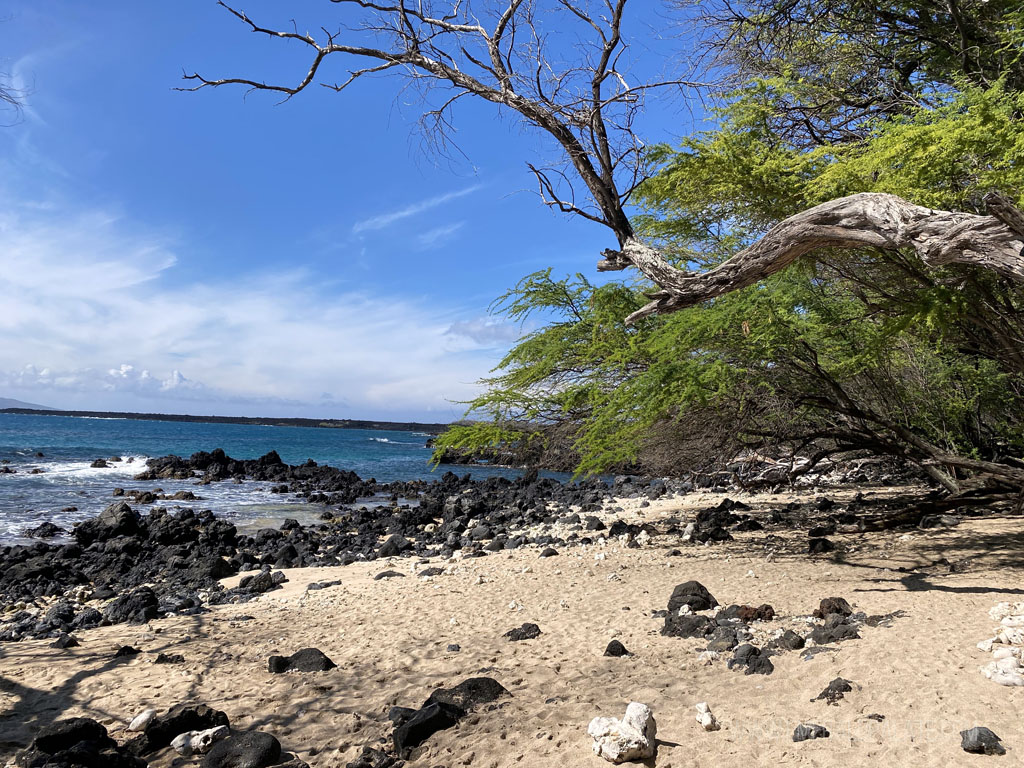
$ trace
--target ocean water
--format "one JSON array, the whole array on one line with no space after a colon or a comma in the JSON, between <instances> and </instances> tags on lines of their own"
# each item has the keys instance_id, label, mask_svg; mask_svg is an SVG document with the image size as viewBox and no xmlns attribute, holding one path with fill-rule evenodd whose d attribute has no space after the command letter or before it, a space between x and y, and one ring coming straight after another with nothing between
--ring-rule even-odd
<instances>
[{"instance_id":1,"label":"ocean water","mask_svg":"<svg viewBox=\"0 0 1024 768\"><path fill-rule=\"evenodd\" d=\"M0 474L0 542L23 542L23 531L48 520L68 529L75 522L92 517L113 501L113 488L153 490L159 486L167 495L189 489L201 500L193 502L157 502L159 506L209 509L246 530L277 524L288 516L303 522L314 521L324 508L286 494L270 494L269 484L221 482L198 487L194 481L139 482L133 478L145 468L145 459L172 454L186 457L197 451L221 448L232 458L252 459L274 450L290 465L310 460L346 469L381 482L436 478L449 469L459 474L519 476L518 470L496 467L440 466L436 471L430 467L426 433L153 421L11 414L0 414L0 460L6 460L16 474ZM107 468L91 468L96 458L122 457ZM543 473L564 480L565 474Z\"/></svg>"}]
</instances>

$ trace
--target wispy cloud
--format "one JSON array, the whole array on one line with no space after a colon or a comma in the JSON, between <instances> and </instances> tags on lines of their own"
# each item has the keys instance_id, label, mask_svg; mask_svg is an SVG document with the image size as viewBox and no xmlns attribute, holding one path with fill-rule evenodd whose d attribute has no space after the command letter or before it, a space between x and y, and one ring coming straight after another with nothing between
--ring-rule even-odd
<instances>
[{"instance_id":1,"label":"wispy cloud","mask_svg":"<svg viewBox=\"0 0 1024 768\"><path fill-rule=\"evenodd\" d=\"M421 250L428 250L437 248L451 240L454 235L465 226L466 221L460 221L452 224L440 226L429 230L417 236L416 241L417 247Z\"/></svg>"},{"instance_id":2,"label":"wispy cloud","mask_svg":"<svg viewBox=\"0 0 1024 768\"><path fill-rule=\"evenodd\" d=\"M73 212L59 206L42 208L19 204L0 194L0 253L4 253L4 269L0 271L0 382L1 394L68 407L93 407L115 410L174 410L176 402L210 412L252 412L254 404L278 404L282 412L318 414L413 417L431 412L457 417L452 400L465 400L476 391L476 382L496 361L492 344L472 333L453 333L451 308L395 296L325 288L314 273L296 270L181 284L176 278L177 255L184 247L166 234L148 232L120 216L101 211Z\"/></svg>"},{"instance_id":3,"label":"wispy cloud","mask_svg":"<svg viewBox=\"0 0 1024 768\"><path fill-rule=\"evenodd\" d=\"M469 339L483 346L505 348L520 338L525 332L519 325L489 317L483 317L470 320L462 320L452 323L448 329L447 333L453 336L461 336Z\"/></svg>"},{"instance_id":4,"label":"wispy cloud","mask_svg":"<svg viewBox=\"0 0 1024 768\"><path fill-rule=\"evenodd\" d=\"M396 222L444 205L452 201L469 195L481 189L483 184L476 184L466 188L429 198L409 205L405 207L375 216L356 223L351 230L355 234L360 234L364 232L383 229Z\"/></svg>"}]
</instances>

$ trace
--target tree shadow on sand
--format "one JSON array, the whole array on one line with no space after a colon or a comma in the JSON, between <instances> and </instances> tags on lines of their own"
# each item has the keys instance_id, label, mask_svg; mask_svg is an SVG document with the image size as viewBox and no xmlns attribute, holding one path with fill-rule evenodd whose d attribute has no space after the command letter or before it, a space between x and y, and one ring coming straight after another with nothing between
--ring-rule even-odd
<instances>
[{"instance_id":1,"label":"tree shadow on sand","mask_svg":"<svg viewBox=\"0 0 1024 768\"><path fill-rule=\"evenodd\" d=\"M122 721L127 713L107 711L93 703L81 690L86 681L124 666L136 659L151 657L180 645L180 640L168 638L166 643L148 648L138 655L115 657L116 647L101 640L84 639L89 633L82 633L80 646L63 650L50 648L46 640L0 644L0 692L8 701L0 714L0 757L11 755L26 747L39 730L66 716L67 710L76 709L75 716L90 717L102 721L111 719ZM6 674L7 670L15 671L24 665L36 663L47 654L53 654L53 661L61 664L76 663L80 668L72 675L52 689L35 688L19 682L14 674ZM188 616L187 633L193 637L202 637L208 632L205 615ZM213 666L211 658L194 677L185 700L189 700L196 692L196 680Z\"/></svg>"}]
</instances>

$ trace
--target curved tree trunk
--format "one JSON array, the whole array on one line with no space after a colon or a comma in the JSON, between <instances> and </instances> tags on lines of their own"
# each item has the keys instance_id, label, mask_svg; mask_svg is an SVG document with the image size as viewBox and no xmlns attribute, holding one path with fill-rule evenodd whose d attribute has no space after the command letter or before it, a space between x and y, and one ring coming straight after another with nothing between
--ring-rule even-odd
<instances>
[{"instance_id":1,"label":"curved tree trunk","mask_svg":"<svg viewBox=\"0 0 1024 768\"><path fill-rule=\"evenodd\" d=\"M633 265L663 290L652 295L653 301L627 318L629 324L647 316L679 310L753 284L787 267L797 259L819 248L849 248L868 247L890 250L910 248L930 268L962 263L987 269L1019 282L1024 282L1024 215L1002 196L992 193L985 199L993 216L931 209L912 204L894 195L878 193L861 193L826 202L783 220L757 242L705 273L686 272L670 265L656 249L630 237L620 251L606 251L598 270L621 270Z\"/></svg>"}]
</instances>

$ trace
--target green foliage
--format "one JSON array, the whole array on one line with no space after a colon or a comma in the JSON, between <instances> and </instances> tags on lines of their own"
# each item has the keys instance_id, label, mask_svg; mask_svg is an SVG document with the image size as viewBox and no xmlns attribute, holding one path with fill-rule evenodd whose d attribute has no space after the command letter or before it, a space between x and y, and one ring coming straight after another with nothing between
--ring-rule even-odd
<instances>
[{"instance_id":1,"label":"green foliage","mask_svg":"<svg viewBox=\"0 0 1024 768\"><path fill-rule=\"evenodd\" d=\"M977 269L927 270L910 254L861 251L822 253L761 283L693 308L626 327L622 319L645 303L646 285L593 285L580 275L556 281L549 270L529 276L495 303L494 311L518 322L541 316L547 324L526 334L505 357L469 411L488 420L444 434L438 445L463 448L545 439L552 425L571 425L579 472L597 472L638 462L655 470L672 471L669 453L690 467L709 458L728 459L744 445L787 444L794 448L865 449L922 461L935 451L996 461L1024 454L1024 296L1020 289ZM640 188L636 230L671 258L701 268L720 263L781 219L819 203L856 192L890 192L923 206L981 212L984 193L995 188L1018 200L1024 199L1024 77L1021 73L1024 12L1015 3L965 4L971 34L996 46L966 58L915 35L938 35L940 17L916 18L916 28L874 44L863 26L876 8L898 20L915 12L911 4L825 3L849 11L847 34L802 0L784 5L764 0L731 39L742 53L747 80L715 109L713 128L684 139L679 147L653 146L648 159L661 170ZM903 56L913 49L921 59L899 88L892 88L879 54ZM757 26L778 21L780 9L807 16L782 39ZM842 90L860 89L863 109L825 96Z\"/></svg>"}]
</instances>

